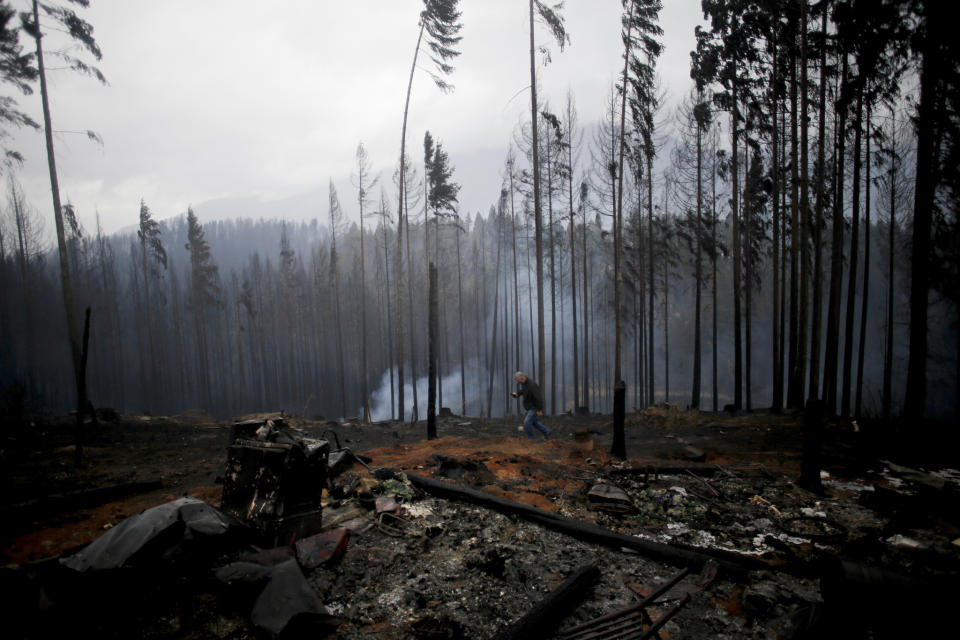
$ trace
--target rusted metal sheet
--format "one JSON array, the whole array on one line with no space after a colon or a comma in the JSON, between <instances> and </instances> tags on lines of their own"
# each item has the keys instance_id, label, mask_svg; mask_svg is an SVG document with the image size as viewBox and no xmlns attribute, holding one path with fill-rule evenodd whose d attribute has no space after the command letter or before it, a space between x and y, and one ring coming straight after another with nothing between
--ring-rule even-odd
<instances>
[{"instance_id":1,"label":"rusted metal sheet","mask_svg":"<svg viewBox=\"0 0 960 640\"><path fill-rule=\"evenodd\" d=\"M312 569L324 565L329 565L341 557L346 550L349 538L349 530L345 528L338 528L305 538L296 542L295 546L297 560L304 569Z\"/></svg>"},{"instance_id":2,"label":"rusted metal sheet","mask_svg":"<svg viewBox=\"0 0 960 640\"><path fill-rule=\"evenodd\" d=\"M376 498L375 505L375 513L380 514L386 512L395 514L399 512L399 506L395 499L391 497L381 496Z\"/></svg>"}]
</instances>

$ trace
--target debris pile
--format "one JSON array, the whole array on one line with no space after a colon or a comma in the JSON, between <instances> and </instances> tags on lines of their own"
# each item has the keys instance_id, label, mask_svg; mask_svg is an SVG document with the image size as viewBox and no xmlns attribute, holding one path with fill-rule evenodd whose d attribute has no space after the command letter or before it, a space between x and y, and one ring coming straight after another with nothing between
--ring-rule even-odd
<instances>
[{"instance_id":1,"label":"debris pile","mask_svg":"<svg viewBox=\"0 0 960 640\"><path fill-rule=\"evenodd\" d=\"M304 537L319 528L322 516L321 495L325 482L329 451L329 445L325 440L312 439L284 424L281 418L262 420L253 420L236 423L233 427L233 442L228 450L222 504L224 510L246 521L265 540L276 544L280 541Z\"/></svg>"}]
</instances>

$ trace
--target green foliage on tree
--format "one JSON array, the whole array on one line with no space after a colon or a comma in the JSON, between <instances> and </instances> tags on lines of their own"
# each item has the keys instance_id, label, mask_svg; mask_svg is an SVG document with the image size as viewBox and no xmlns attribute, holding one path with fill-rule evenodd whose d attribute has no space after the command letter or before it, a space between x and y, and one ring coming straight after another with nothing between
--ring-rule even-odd
<instances>
[{"instance_id":1,"label":"green foliage on tree","mask_svg":"<svg viewBox=\"0 0 960 640\"><path fill-rule=\"evenodd\" d=\"M406 147L406 133L413 78L425 33L435 71L428 71L435 84L444 92L450 92L454 87L443 78L454 71L451 61L460 54L456 47L460 41L459 33L462 26L460 22L459 0L424 0L424 8L420 14L418 36L409 75L402 124L398 184L399 188L398 203L396 291L397 365L400 389L404 384L402 301L402 229L404 222L408 220L408 202L410 198L408 186L408 167ZM401 391L399 404L400 416L404 413L403 393ZM414 385L414 405L416 405L416 386ZM415 353L411 353L411 363L415 362ZM411 330L411 342L414 337ZM410 293L412 299L412 287Z\"/></svg>"},{"instance_id":2,"label":"green foliage on tree","mask_svg":"<svg viewBox=\"0 0 960 640\"><path fill-rule=\"evenodd\" d=\"M65 32L69 38L99 61L102 57L102 53L93 36L93 27L69 7L32 0L32 12L24 12L20 14L22 30L35 40L36 56L32 61L40 82L45 138L61 273L61 286L69 341L77 389L77 433L76 462L79 467L82 457L82 419L88 405L85 388L85 371L86 355L81 344L80 328L76 314L67 243L60 197L53 140L52 122L42 42L44 34L41 25L40 10L57 25L55 29ZM106 84L106 78L96 67L73 55L68 51L49 51L50 55L63 59L72 70L95 76L101 83ZM75 4L84 7L90 6L88 0L71 0ZM88 133L90 137L96 139L96 134Z\"/></svg>"},{"instance_id":3,"label":"green foliage on tree","mask_svg":"<svg viewBox=\"0 0 960 640\"><path fill-rule=\"evenodd\" d=\"M153 217L150 210L143 200L141 200L139 214L139 227L136 235L140 241L145 262L148 258L156 264L162 266L165 270L167 267L167 255L162 243L160 225Z\"/></svg>"},{"instance_id":4,"label":"green foliage on tree","mask_svg":"<svg viewBox=\"0 0 960 640\"><path fill-rule=\"evenodd\" d=\"M38 71L32 63L33 54L23 54L23 48L19 41L19 28L15 21L16 11L4 0L0 0L0 82L11 86L21 95L29 95L33 93L32 83L38 78ZM0 140L7 138L11 135L10 130L26 126L38 130L41 126L20 109L17 100L10 96L0 96ZM20 164L24 158L19 151L3 146L4 165Z\"/></svg>"},{"instance_id":5,"label":"green foliage on tree","mask_svg":"<svg viewBox=\"0 0 960 640\"><path fill-rule=\"evenodd\" d=\"M535 20L539 19L546 26L562 50L569 40L562 14L563 1L551 6L539 0L529 0L529 18L531 114L533 193L536 262L537 310L538 314L537 327L538 345L537 370L541 378L541 385L546 385L545 375L546 359L544 320L543 262L543 232L539 146L539 135L538 114L540 107L537 97L537 87L535 57ZM541 45L539 50L543 55L546 62L550 61L549 49Z\"/></svg>"},{"instance_id":6,"label":"green foliage on tree","mask_svg":"<svg viewBox=\"0 0 960 640\"><path fill-rule=\"evenodd\" d=\"M656 61L662 52L663 46L657 38L663 35L663 30L657 22L662 5L661 0L622 0L624 8L623 23L623 36L628 55L627 61L628 71L626 78L629 89L626 102L630 109L634 131L645 154L652 154L654 150L653 136L654 126L653 118L657 108L656 81Z\"/></svg>"},{"instance_id":7,"label":"green foliage on tree","mask_svg":"<svg viewBox=\"0 0 960 640\"><path fill-rule=\"evenodd\" d=\"M158 274L158 267L167 268L167 255L162 243L160 224L152 218L151 212L143 200L141 200L139 214L139 227L137 233L141 250L141 263L145 304L144 309L144 316L141 321L147 327L148 345L151 364L149 391L155 390L156 384L155 375L156 367L152 365L156 360L153 312L153 307L151 297L151 280ZM142 367L141 372L146 376ZM145 395L148 390L144 388Z\"/></svg>"},{"instance_id":8,"label":"green foliage on tree","mask_svg":"<svg viewBox=\"0 0 960 640\"><path fill-rule=\"evenodd\" d=\"M559 2L551 6L541 0L534 0L533 3L537 17L547 28L550 33L556 41L561 50L571 41L566 30L565 21L561 12L564 8L564 2ZM550 62L550 53L548 47L542 46L538 49L546 62Z\"/></svg>"},{"instance_id":9,"label":"green foliage on tree","mask_svg":"<svg viewBox=\"0 0 960 640\"><path fill-rule=\"evenodd\" d=\"M185 249L189 252L191 287L191 301L196 311L201 312L211 306L219 304L219 286L217 282L218 268L212 261L209 244L206 240L204 230L192 208L188 208L187 216L188 232L188 241L185 245Z\"/></svg>"},{"instance_id":10,"label":"green foliage on tree","mask_svg":"<svg viewBox=\"0 0 960 640\"><path fill-rule=\"evenodd\" d=\"M420 14L421 28L427 35L427 45L431 51L430 58L434 65L436 71L428 71L435 84L443 91L451 91L454 87L444 80L443 76L447 76L453 72L454 68L450 63L461 54L456 48L462 38L459 34L462 25L459 21L461 14L459 10L459 0L424 0L424 9Z\"/></svg>"},{"instance_id":11,"label":"green foliage on tree","mask_svg":"<svg viewBox=\"0 0 960 640\"><path fill-rule=\"evenodd\" d=\"M429 132L426 133L425 140L425 157L428 161L427 168L427 199L429 207L437 217L448 216L455 214L458 201L457 197L461 186L452 180L453 168L450 164L448 154L439 141L434 148Z\"/></svg>"}]
</instances>

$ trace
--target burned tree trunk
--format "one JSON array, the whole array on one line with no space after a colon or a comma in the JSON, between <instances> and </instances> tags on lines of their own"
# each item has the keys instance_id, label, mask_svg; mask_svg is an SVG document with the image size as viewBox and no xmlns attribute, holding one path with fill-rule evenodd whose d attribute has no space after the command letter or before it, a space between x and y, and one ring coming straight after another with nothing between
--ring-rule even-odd
<instances>
[{"instance_id":1,"label":"burned tree trunk","mask_svg":"<svg viewBox=\"0 0 960 640\"><path fill-rule=\"evenodd\" d=\"M615 384L614 397L614 436L611 451L611 455L621 459L626 459L626 451L624 427L626 385L622 379L618 379Z\"/></svg>"},{"instance_id":2,"label":"burned tree trunk","mask_svg":"<svg viewBox=\"0 0 960 640\"><path fill-rule=\"evenodd\" d=\"M496 320L499 298L499 281L501 250L501 245L499 241L499 228L497 231L497 253L494 282L495 289L493 313L493 320L492 339L489 354L490 354L488 362L489 380L487 398L487 415L491 415L492 411L493 393L496 358L497 340L497 324Z\"/></svg>"},{"instance_id":3,"label":"burned tree trunk","mask_svg":"<svg viewBox=\"0 0 960 640\"><path fill-rule=\"evenodd\" d=\"M821 451L823 432L824 404L821 399L811 398L807 403L804 418L800 486L816 493L823 493L820 475L821 467Z\"/></svg>"},{"instance_id":4,"label":"burned tree trunk","mask_svg":"<svg viewBox=\"0 0 960 640\"><path fill-rule=\"evenodd\" d=\"M79 365L77 372L77 400L78 404L77 415L75 451L75 466L80 467L82 463L84 432L84 415L87 411L89 403L86 392L86 368L88 356L89 333L91 308L87 307L85 313L85 317L82 341L82 347ZM91 410L91 416L96 418Z\"/></svg>"},{"instance_id":5,"label":"burned tree trunk","mask_svg":"<svg viewBox=\"0 0 960 640\"><path fill-rule=\"evenodd\" d=\"M433 439L437 438L436 423L437 370L437 355L436 351L438 306L437 293L437 270L435 265L432 261L429 265L429 304L428 335L428 395L427 418L427 439Z\"/></svg>"}]
</instances>

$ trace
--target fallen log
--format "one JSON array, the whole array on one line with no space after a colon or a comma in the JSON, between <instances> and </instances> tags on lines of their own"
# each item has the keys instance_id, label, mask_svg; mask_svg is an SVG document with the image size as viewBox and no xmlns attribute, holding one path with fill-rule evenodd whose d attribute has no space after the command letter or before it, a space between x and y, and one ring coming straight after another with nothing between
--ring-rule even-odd
<instances>
[{"instance_id":1,"label":"fallen log","mask_svg":"<svg viewBox=\"0 0 960 640\"><path fill-rule=\"evenodd\" d=\"M581 521L527 505L497 497L477 489L460 486L413 474L407 474L411 485L436 496L469 502L497 510L504 513L516 515L584 541L613 547L630 549L652 559L672 565L698 571L712 558L727 575L737 580L744 580L750 570L769 570L775 568L760 559L723 550L700 548L696 550L658 542L630 535L618 533L588 522Z\"/></svg>"},{"instance_id":2,"label":"fallen log","mask_svg":"<svg viewBox=\"0 0 960 640\"><path fill-rule=\"evenodd\" d=\"M551 637L561 621L589 592L600 576L599 567L591 564L582 566L540 601L532 609L497 636L498 640L538 639Z\"/></svg>"}]
</instances>

